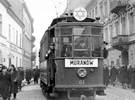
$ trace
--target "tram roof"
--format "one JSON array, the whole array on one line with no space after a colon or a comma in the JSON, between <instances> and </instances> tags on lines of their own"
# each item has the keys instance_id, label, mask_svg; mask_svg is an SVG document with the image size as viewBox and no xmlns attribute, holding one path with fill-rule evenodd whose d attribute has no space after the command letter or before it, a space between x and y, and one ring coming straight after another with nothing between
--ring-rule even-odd
<instances>
[{"instance_id":1,"label":"tram roof","mask_svg":"<svg viewBox=\"0 0 135 100\"><path fill-rule=\"evenodd\" d=\"M68 22L95 22L97 20L90 18L86 18L86 19L82 21L78 21L73 17L65 16L67 17L62 17L56 18L52 21L51 26L52 26L58 23L59 22L65 21Z\"/></svg>"}]
</instances>

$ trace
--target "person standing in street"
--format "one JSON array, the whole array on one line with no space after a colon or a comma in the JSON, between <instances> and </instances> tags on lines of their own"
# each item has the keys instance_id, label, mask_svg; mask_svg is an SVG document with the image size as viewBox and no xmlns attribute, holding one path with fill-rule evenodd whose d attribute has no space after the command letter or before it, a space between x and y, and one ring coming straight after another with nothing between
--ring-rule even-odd
<instances>
[{"instance_id":1,"label":"person standing in street","mask_svg":"<svg viewBox=\"0 0 135 100\"><path fill-rule=\"evenodd\" d=\"M11 82L11 78L9 72L8 74L7 67L6 66L2 66L2 72L0 72L0 93L2 97L3 100L10 100L10 94Z\"/></svg>"},{"instance_id":2,"label":"person standing in street","mask_svg":"<svg viewBox=\"0 0 135 100\"><path fill-rule=\"evenodd\" d=\"M24 72L22 68L20 66L18 69L18 81L17 79L18 83L18 87L21 92L22 85L21 87L22 81L23 79L24 81Z\"/></svg>"},{"instance_id":3,"label":"person standing in street","mask_svg":"<svg viewBox=\"0 0 135 100\"><path fill-rule=\"evenodd\" d=\"M104 84L106 87L108 86L109 82L109 68L106 66L105 65L103 72Z\"/></svg>"},{"instance_id":4,"label":"person standing in street","mask_svg":"<svg viewBox=\"0 0 135 100\"><path fill-rule=\"evenodd\" d=\"M111 83L114 87L115 86L115 82L117 77L118 71L115 67L116 66L113 66L110 71L110 75Z\"/></svg>"},{"instance_id":5,"label":"person standing in street","mask_svg":"<svg viewBox=\"0 0 135 100\"><path fill-rule=\"evenodd\" d=\"M0 72L2 72L2 66L4 65L0 64Z\"/></svg>"},{"instance_id":6,"label":"person standing in street","mask_svg":"<svg viewBox=\"0 0 135 100\"><path fill-rule=\"evenodd\" d=\"M16 96L18 92L18 74L16 69L14 65L10 65L10 69L11 79L11 92L13 95L13 99L15 100L16 98Z\"/></svg>"},{"instance_id":7,"label":"person standing in street","mask_svg":"<svg viewBox=\"0 0 135 100\"><path fill-rule=\"evenodd\" d=\"M36 67L33 71L34 80L34 84L38 84L39 74L39 70L37 65Z\"/></svg>"}]
</instances>

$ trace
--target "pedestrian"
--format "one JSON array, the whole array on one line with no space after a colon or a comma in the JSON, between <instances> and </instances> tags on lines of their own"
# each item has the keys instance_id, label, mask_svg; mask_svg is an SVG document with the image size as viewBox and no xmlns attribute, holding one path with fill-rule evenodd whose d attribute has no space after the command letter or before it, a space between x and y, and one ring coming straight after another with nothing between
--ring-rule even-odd
<instances>
[{"instance_id":1,"label":"pedestrian","mask_svg":"<svg viewBox=\"0 0 135 100\"><path fill-rule=\"evenodd\" d=\"M128 75L127 66L123 66L120 73L121 75L121 80L122 86L125 90L127 87L128 79Z\"/></svg>"},{"instance_id":2,"label":"pedestrian","mask_svg":"<svg viewBox=\"0 0 135 100\"><path fill-rule=\"evenodd\" d=\"M103 72L104 84L106 87L108 86L109 82L109 68L106 66L105 65Z\"/></svg>"},{"instance_id":3,"label":"pedestrian","mask_svg":"<svg viewBox=\"0 0 135 100\"><path fill-rule=\"evenodd\" d=\"M11 81L11 92L13 95L13 99L15 100L16 98L16 96L18 92L18 74L16 69L14 65L12 64L11 63L10 67Z\"/></svg>"},{"instance_id":4,"label":"pedestrian","mask_svg":"<svg viewBox=\"0 0 135 100\"><path fill-rule=\"evenodd\" d=\"M34 76L33 74L34 80L34 84L38 84L39 74L39 70L37 65L36 67L33 71Z\"/></svg>"},{"instance_id":5,"label":"pedestrian","mask_svg":"<svg viewBox=\"0 0 135 100\"><path fill-rule=\"evenodd\" d=\"M31 69L26 69L26 73L25 77L28 85L29 83L30 85L30 81L32 77L32 73Z\"/></svg>"},{"instance_id":6,"label":"pedestrian","mask_svg":"<svg viewBox=\"0 0 135 100\"><path fill-rule=\"evenodd\" d=\"M2 72L0 72L0 93L2 97L3 100L10 100L10 94L11 82L11 78L9 72L8 74L7 67L6 66L2 66Z\"/></svg>"},{"instance_id":7,"label":"pedestrian","mask_svg":"<svg viewBox=\"0 0 135 100\"><path fill-rule=\"evenodd\" d=\"M21 92L22 84L22 80L24 80L24 72L21 66L20 68L19 66L18 71L18 81L17 79L18 83L18 87Z\"/></svg>"},{"instance_id":8,"label":"pedestrian","mask_svg":"<svg viewBox=\"0 0 135 100\"><path fill-rule=\"evenodd\" d=\"M115 67L116 66L113 66L110 71L110 77L111 83L114 87L115 86L115 82L117 77L118 71Z\"/></svg>"},{"instance_id":9,"label":"pedestrian","mask_svg":"<svg viewBox=\"0 0 135 100\"><path fill-rule=\"evenodd\" d=\"M129 64L127 71L128 75L128 88L131 88L132 74L132 66Z\"/></svg>"},{"instance_id":10,"label":"pedestrian","mask_svg":"<svg viewBox=\"0 0 135 100\"><path fill-rule=\"evenodd\" d=\"M4 65L0 64L0 72L2 72L2 66Z\"/></svg>"},{"instance_id":11,"label":"pedestrian","mask_svg":"<svg viewBox=\"0 0 135 100\"><path fill-rule=\"evenodd\" d=\"M135 68L133 68L132 70L132 74L131 87L133 89L135 89Z\"/></svg>"}]
</instances>

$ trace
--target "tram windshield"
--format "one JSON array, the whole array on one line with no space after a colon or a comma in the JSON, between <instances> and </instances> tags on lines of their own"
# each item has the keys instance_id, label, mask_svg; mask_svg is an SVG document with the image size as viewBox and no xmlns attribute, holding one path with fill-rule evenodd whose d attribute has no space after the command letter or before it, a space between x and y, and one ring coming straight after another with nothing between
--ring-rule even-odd
<instances>
[{"instance_id":1,"label":"tram windshield","mask_svg":"<svg viewBox=\"0 0 135 100\"><path fill-rule=\"evenodd\" d=\"M61 27L56 29L56 56L61 57L101 57L101 53L102 39L102 28L100 27L84 26L86 27L82 26L84 27L79 26L75 26L73 27Z\"/></svg>"}]
</instances>

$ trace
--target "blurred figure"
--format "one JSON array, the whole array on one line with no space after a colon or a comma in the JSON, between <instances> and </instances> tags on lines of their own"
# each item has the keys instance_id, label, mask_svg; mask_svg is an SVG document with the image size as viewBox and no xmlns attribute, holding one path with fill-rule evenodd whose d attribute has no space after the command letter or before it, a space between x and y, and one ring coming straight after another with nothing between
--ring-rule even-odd
<instances>
[{"instance_id":1,"label":"blurred figure","mask_svg":"<svg viewBox=\"0 0 135 100\"><path fill-rule=\"evenodd\" d=\"M133 89L135 89L135 68L133 68L132 73L131 87Z\"/></svg>"},{"instance_id":2,"label":"blurred figure","mask_svg":"<svg viewBox=\"0 0 135 100\"><path fill-rule=\"evenodd\" d=\"M105 65L103 72L104 84L106 87L108 86L109 82L109 68L106 66Z\"/></svg>"},{"instance_id":3,"label":"blurred figure","mask_svg":"<svg viewBox=\"0 0 135 100\"><path fill-rule=\"evenodd\" d=\"M16 96L18 92L18 74L16 69L14 65L11 64L9 70L9 71L11 75L11 92L13 95L13 99L15 100L16 98Z\"/></svg>"},{"instance_id":4,"label":"blurred figure","mask_svg":"<svg viewBox=\"0 0 135 100\"><path fill-rule=\"evenodd\" d=\"M26 73L25 77L28 85L29 83L30 85L30 81L32 77L32 73L31 69L26 69Z\"/></svg>"},{"instance_id":5,"label":"blurred figure","mask_svg":"<svg viewBox=\"0 0 135 100\"><path fill-rule=\"evenodd\" d=\"M36 67L33 71L34 83L34 84L38 84L39 74L39 70L37 65Z\"/></svg>"},{"instance_id":6,"label":"blurred figure","mask_svg":"<svg viewBox=\"0 0 135 100\"><path fill-rule=\"evenodd\" d=\"M2 72L2 66L4 65L0 64L0 72Z\"/></svg>"},{"instance_id":7,"label":"blurred figure","mask_svg":"<svg viewBox=\"0 0 135 100\"><path fill-rule=\"evenodd\" d=\"M128 75L128 88L131 88L132 74L132 66L129 64L127 71Z\"/></svg>"},{"instance_id":8,"label":"blurred figure","mask_svg":"<svg viewBox=\"0 0 135 100\"><path fill-rule=\"evenodd\" d=\"M3 100L10 100L10 94L11 82L11 78L9 72L8 74L7 67L6 66L2 66L2 72L0 72L0 93L2 97Z\"/></svg>"},{"instance_id":9,"label":"blurred figure","mask_svg":"<svg viewBox=\"0 0 135 100\"><path fill-rule=\"evenodd\" d=\"M22 81L23 79L24 81L24 72L22 67L19 67L18 70L18 81L17 79L18 83L18 87L21 92L22 85L21 87Z\"/></svg>"},{"instance_id":10,"label":"blurred figure","mask_svg":"<svg viewBox=\"0 0 135 100\"><path fill-rule=\"evenodd\" d=\"M116 66L113 66L110 71L110 80L112 85L115 86L115 82L117 77L118 71L115 67Z\"/></svg>"}]
</instances>

